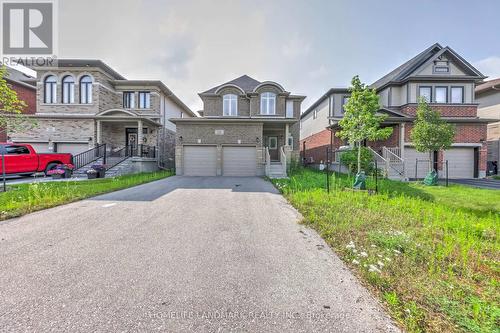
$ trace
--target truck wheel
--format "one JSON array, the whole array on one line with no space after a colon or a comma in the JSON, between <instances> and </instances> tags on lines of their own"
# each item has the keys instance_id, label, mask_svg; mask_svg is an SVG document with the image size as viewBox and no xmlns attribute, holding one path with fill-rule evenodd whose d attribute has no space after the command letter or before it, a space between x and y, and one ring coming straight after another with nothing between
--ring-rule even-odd
<instances>
[{"instance_id":1,"label":"truck wheel","mask_svg":"<svg viewBox=\"0 0 500 333\"><path fill-rule=\"evenodd\" d=\"M55 169L58 164L59 163L49 163L46 168L44 172L46 177L47 176L49 175L47 174L48 172L49 171L53 169Z\"/></svg>"}]
</instances>

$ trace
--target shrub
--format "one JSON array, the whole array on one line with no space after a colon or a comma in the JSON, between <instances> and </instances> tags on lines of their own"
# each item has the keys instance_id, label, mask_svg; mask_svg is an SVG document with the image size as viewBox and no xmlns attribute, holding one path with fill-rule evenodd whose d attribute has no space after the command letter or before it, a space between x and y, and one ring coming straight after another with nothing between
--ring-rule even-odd
<instances>
[{"instance_id":1,"label":"shrub","mask_svg":"<svg viewBox=\"0 0 500 333\"><path fill-rule=\"evenodd\" d=\"M357 160L358 148L354 148L350 150L340 153L340 159L341 163L347 167L351 173L356 173L357 169ZM361 147L361 166L362 170L364 170L366 174L372 173L374 169L373 164L373 158L372 154L369 149L365 147Z\"/></svg>"}]
</instances>

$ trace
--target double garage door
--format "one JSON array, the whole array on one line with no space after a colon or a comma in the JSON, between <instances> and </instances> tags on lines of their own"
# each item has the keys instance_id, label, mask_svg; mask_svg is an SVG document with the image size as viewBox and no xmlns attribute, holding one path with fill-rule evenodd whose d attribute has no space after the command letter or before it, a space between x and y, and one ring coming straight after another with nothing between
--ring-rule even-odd
<instances>
[{"instance_id":1,"label":"double garage door","mask_svg":"<svg viewBox=\"0 0 500 333\"><path fill-rule=\"evenodd\" d=\"M34 148L37 153L55 153L53 152L62 153L70 153L74 155L80 153L89 149L88 143L54 143L55 147L55 151L49 150L49 142L38 142L36 143L28 143Z\"/></svg>"},{"instance_id":2,"label":"double garage door","mask_svg":"<svg viewBox=\"0 0 500 333\"><path fill-rule=\"evenodd\" d=\"M448 160L448 172L449 178L474 178L475 165L477 161L475 158L475 152L474 148L468 147L452 148L444 152L444 161ZM415 173L417 170L417 178L424 178L428 171L428 163L429 157L428 153L422 153L418 152L413 148L405 148L406 171L409 178L415 178ZM440 176L445 177L445 167L443 164L442 175L440 170ZM416 161L418 158L418 167L416 167L417 162Z\"/></svg>"},{"instance_id":3,"label":"double garage door","mask_svg":"<svg viewBox=\"0 0 500 333\"><path fill-rule=\"evenodd\" d=\"M222 176L254 176L257 174L256 155L256 147L227 146L222 147ZM189 176L217 176L217 146L184 146L183 166L184 170L184 175Z\"/></svg>"}]
</instances>

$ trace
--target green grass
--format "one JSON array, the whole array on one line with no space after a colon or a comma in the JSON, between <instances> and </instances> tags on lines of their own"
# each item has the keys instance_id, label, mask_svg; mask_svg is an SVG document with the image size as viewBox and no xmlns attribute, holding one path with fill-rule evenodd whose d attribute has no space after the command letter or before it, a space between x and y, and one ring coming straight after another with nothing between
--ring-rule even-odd
<instances>
[{"instance_id":1,"label":"green grass","mask_svg":"<svg viewBox=\"0 0 500 333\"><path fill-rule=\"evenodd\" d=\"M300 168L292 173L290 179L272 181L275 185L304 216L304 223L316 229L335 251L382 300L394 318L410 332L500 332L500 287L500 191L473 188L457 185L428 187L417 183L407 183L384 180L379 181L379 194L348 190L353 181L348 176L331 176L332 189L329 195L325 189L326 177L324 173ZM374 179L368 179L368 188L374 188Z\"/></svg>"},{"instance_id":2,"label":"green grass","mask_svg":"<svg viewBox=\"0 0 500 333\"><path fill-rule=\"evenodd\" d=\"M8 191L0 193L0 220L4 220L10 218L20 216L32 212L102 194L122 189L157 180L174 175L169 171L158 171L160 172L144 173L128 175L110 178L91 180L35 183L14 185L10 186Z\"/></svg>"},{"instance_id":3,"label":"green grass","mask_svg":"<svg viewBox=\"0 0 500 333\"><path fill-rule=\"evenodd\" d=\"M500 176L496 175L498 176L493 176L493 180L494 179L500 180Z\"/></svg>"}]
</instances>

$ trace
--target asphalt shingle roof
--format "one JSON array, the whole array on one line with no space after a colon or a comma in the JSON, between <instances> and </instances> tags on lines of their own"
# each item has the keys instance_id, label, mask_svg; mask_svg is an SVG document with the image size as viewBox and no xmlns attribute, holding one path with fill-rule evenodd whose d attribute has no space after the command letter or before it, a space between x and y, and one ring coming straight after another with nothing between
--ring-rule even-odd
<instances>
[{"instance_id":1,"label":"asphalt shingle roof","mask_svg":"<svg viewBox=\"0 0 500 333\"><path fill-rule=\"evenodd\" d=\"M261 82L256 80L251 77L247 75L242 75L242 76L212 88L202 93L203 94L210 94L215 93L215 92L219 87L230 84L235 85L241 88L243 91L248 92L252 92Z\"/></svg>"}]
</instances>

